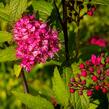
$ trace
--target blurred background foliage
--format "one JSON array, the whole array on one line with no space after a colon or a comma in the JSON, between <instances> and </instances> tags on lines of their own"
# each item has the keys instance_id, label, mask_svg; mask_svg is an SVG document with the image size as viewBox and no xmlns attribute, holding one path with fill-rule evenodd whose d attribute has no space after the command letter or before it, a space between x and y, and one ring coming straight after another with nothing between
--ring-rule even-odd
<instances>
[{"instance_id":1,"label":"blurred background foliage","mask_svg":"<svg viewBox=\"0 0 109 109\"><path fill-rule=\"evenodd\" d=\"M44 6L39 3L38 5L35 0L6 0L0 0L0 109L22 109L22 105L20 101L13 96L12 93L13 90L17 90L23 92L23 89L22 80L20 77L16 76L18 72L18 67L16 68L14 66L20 62L15 58L15 49L15 45L12 39L12 31L13 25L16 20L20 18L24 11L26 13L36 12L37 8L41 8L42 12L41 14L39 10L39 16L44 20L46 19L51 22L49 23L53 26L57 28L61 31L61 27L57 18L56 11L51 4L52 4L52 0L44 0L50 3L46 5L48 6L44 8ZM86 15L82 21L81 20L80 29L80 41L81 45L80 47L81 53L80 58L83 62L84 60L84 56L86 60L93 53L97 53L101 52L101 48L88 46L88 39L93 36L99 36L105 38L109 43L109 6L105 5L101 5L97 4L96 7L96 11L94 14L94 16L90 17ZM51 79L53 75L54 67L55 66L62 66L61 62L62 63L64 63L64 57L63 50L64 52L63 39L63 33L60 33L59 36L62 48L61 50L52 61L49 61L45 64L40 64L36 65L30 73L25 72L26 76L29 86L30 92L34 95L40 95L46 98L54 103L55 99L54 98L54 94L52 90L52 84ZM72 59L74 58L75 50L74 52L75 46L75 27L73 23L72 23L70 24L69 25L69 47L71 58ZM57 0L57 5L59 6L60 12L62 11L60 7L59 0ZM2 39L1 35L5 35L5 37L9 37L10 38ZM44 11L47 7L47 15L45 15ZM108 52L108 48L106 48L106 52ZM7 31L9 33L4 33L4 31L6 32ZM96 105L95 107L90 109L95 109ZM90 52L85 52L88 50ZM59 69L60 71L63 69ZM72 63L73 63L74 59L73 62L71 59Z\"/></svg>"}]
</instances>

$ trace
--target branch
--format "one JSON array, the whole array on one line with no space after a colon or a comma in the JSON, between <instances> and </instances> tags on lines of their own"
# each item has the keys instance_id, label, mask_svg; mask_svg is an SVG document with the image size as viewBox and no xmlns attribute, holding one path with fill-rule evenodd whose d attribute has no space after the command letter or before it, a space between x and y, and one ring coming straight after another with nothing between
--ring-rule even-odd
<instances>
[{"instance_id":1,"label":"branch","mask_svg":"<svg viewBox=\"0 0 109 109\"><path fill-rule=\"evenodd\" d=\"M67 10L66 1L64 0L62 0L63 12L63 29L64 37L65 47L65 51L66 61L66 65L70 64L69 63L69 56L68 43L68 35L67 22Z\"/></svg>"}]
</instances>

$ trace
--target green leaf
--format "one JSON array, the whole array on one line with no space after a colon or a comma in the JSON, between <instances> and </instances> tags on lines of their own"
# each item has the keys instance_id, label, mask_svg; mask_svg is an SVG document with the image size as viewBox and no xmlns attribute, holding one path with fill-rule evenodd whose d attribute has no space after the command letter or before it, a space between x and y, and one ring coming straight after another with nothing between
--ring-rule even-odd
<instances>
[{"instance_id":1,"label":"green leaf","mask_svg":"<svg viewBox=\"0 0 109 109\"><path fill-rule=\"evenodd\" d=\"M80 49L81 53L80 58L83 58L81 59L85 60L89 59L92 54L99 53L101 52L101 47L93 45L88 45ZM86 54L87 54L87 55L86 56Z\"/></svg>"},{"instance_id":2,"label":"green leaf","mask_svg":"<svg viewBox=\"0 0 109 109\"><path fill-rule=\"evenodd\" d=\"M7 47L6 49L0 50L0 62L12 61L17 60L16 57L16 51L14 47Z\"/></svg>"},{"instance_id":3,"label":"green leaf","mask_svg":"<svg viewBox=\"0 0 109 109\"><path fill-rule=\"evenodd\" d=\"M94 4L107 5L109 5L109 0L92 0L91 3ZM87 0L84 1L87 3Z\"/></svg>"},{"instance_id":4,"label":"green leaf","mask_svg":"<svg viewBox=\"0 0 109 109\"><path fill-rule=\"evenodd\" d=\"M76 91L75 93L71 94L71 101L70 99L72 106L73 104L74 109L82 109L80 98L80 97Z\"/></svg>"},{"instance_id":5,"label":"green leaf","mask_svg":"<svg viewBox=\"0 0 109 109\"><path fill-rule=\"evenodd\" d=\"M102 57L101 62L103 64L105 64L105 59L106 58Z\"/></svg>"},{"instance_id":6,"label":"green leaf","mask_svg":"<svg viewBox=\"0 0 109 109\"><path fill-rule=\"evenodd\" d=\"M81 72L79 68L79 63L72 63L71 67L73 72L72 75L74 76L79 73Z\"/></svg>"},{"instance_id":7,"label":"green leaf","mask_svg":"<svg viewBox=\"0 0 109 109\"><path fill-rule=\"evenodd\" d=\"M68 67L66 67L63 69L63 73L65 78L64 77L66 85L68 86L68 84L70 80L72 73L72 69Z\"/></svg>"},{"instance_id":8,"label":"green leaf","mask_svg":"<svg viewBox=\"0 0 109 109\"><path fill-rule=\"evenodd\" d=\"M31 72L35 73L36 72L40 69L43 69L44 67L54 65L61 66L61 63L54 60L50 60L50 61L45 62L47 63L42 63L38 64L33 68Z\"/></svg>"},{"instance_id":9,"label":"green leaf","mask_svg":"<svg viewBox=\"0 0 109 109\"><path fill-rule=\"evenodd\" d=\"M17 78L18 76L19 78L19 76L21 72L22 67L19 65L15 64L14 67L14 72Z\"/></svg>"},{"instance_id":10,"label":"green leaf","mask_svg":"<svg viewBox=\"0 0 109 109\"><path fill-rule=\"evenodd\" d=\"M12 36L11 33L4 31L0 31L0 43L3 42L7 41L11 41L12 40Z\"/></svg>"},{"instance_id":11,"label":"green leaf","mask_svg":"<svg viewBox=\"0 0 109 109\"><path fill-rule=\"evenodd\" d=\"M62 104L64 106L68 104L69 95L69 91L67 89L61 77L57 68L54 69L53 83L53 90L55 94L57 100L59 104Z\"/></svg>"},{"instance_id":12,"label":"green leaf","mask_svg":"<svg viewBox=\"0 0 109 109\"><path fill-rule=\"evenodd\" d=\"M0 8L0 19L7 21L9 21L10 18L8 14L6 13L5 8Z\"/></svg>"},{"instance_id":13,"label":"green leaf","mask_svg":"<svg viewBox=\"0 0 109 109\"><path fill-rule=\"evenodd\" d=\"M31 109L54 109L53 105L48 101L46 99L39 96L33 96L29 94L26 94L18 92L12 92L18 99L28 107Z\"/></svg>"},{"instance_id":14,"label":"green leaf","mask_svg":"<svg viewBox=\"0 0 109 109\"><path fill-rule=\"evenodd\" d=\"M71 102L74 108L75 109L88 109L89 107L89 98L84 92L83 95L80 96L77 91L75 93L71 94Z\"/></svg>"},{"instance_id":15,"label":"green leaf","mask_svg":"<svg viewBox=\"0 0 109 109\"><path fill-rule=\"evenodd\" d=\"M26 9L27 7L27 0L10 0L9 8L10 12L9 10L10 19L11 21L15 21L18 20Z\"/></svg>"},{"instance_id":16,"label":"green leaf","mask_svg":"<svg viewBox=\"0 0 109 109\"><path fill-rule=\"evenodd\" d=\"M32 4L33 7L35 11L39 11L39 14L40 18L44 19L44 20L48 18L48 15L49 17L51 13L53 8L52 4L43 0L36 0L38 1L34 0Z\"/></svg>"},{"instance_id":17,"label":"green leaf","mask_svg":"<svg viewBox=\"0 0 109 109\"><path fill-rule=\"evenodd\" d=\"M81 101L82 109L88 109L89 107L90 101L89 103L89 98L85 93L81 96L80 97Z\"/></svg>"},{"instance_id":18,"label":"green leaf","mask_svg":"<svg viewBox=\"0 0 109 109\"><path fill-rule=\"evenodd\" d=\"M91 103L90 104L90 105L88 109L97 109L98 105L100 104L99 100L95 100Z\"/></svg>"}]
</instances>

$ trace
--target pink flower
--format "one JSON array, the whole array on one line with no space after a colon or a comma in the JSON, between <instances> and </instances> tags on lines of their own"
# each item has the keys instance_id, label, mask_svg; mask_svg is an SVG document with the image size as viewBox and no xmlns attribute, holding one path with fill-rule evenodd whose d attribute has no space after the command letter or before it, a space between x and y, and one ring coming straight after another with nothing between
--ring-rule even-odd
<instances>
[{"instance_id":1,"label":"pink flower","mask_svg":"<svg viewBox=\"0 0 109 109\"><path fill-rule=\"evenodd\" d=\"M52 58L53 57L55 53L59 51L59 47L58 32L49 27L48 24L43 22L39 20L35 20L35 17L33 16L24 16L18 21L16 23L13 30L14 40L16 41L17 45L17 57L21 59L21 66L25 68L28 71L30 71L32 66L36 63L45 62L48 58Z\"/></svg>"},{"instance_id":2,"label":"pink flower","mask_svg":"<svg viewBox=\"0 0 109 109\"><path fill-rule=\"evenodd\" d=\"M96 45L102 47L106 47L107 45L107 44L106 40L103 39L98 36L94 36L89 39L89 44L94 45Z\"/></svg>"}]
</instances>

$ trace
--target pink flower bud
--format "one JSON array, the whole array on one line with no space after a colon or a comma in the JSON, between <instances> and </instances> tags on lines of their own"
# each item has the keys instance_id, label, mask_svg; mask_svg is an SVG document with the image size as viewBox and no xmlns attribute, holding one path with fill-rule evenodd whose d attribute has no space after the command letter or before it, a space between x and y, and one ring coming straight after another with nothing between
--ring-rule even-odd
<instances>
[{"instance_id":1,"label":"pink flower bud","mask_svg":"<svg viewBox=\"0 0 109 109\"><path fill-rule=\"evenodd\" d=\"M78 91L79 95L83 95L83 91L79 91L79 93Z\"/></svg>"},{"instance_id":2,"label":"pink flower bud","mask_svg":"<svg viewBox=\"0 0 109 109\"><path fill-rule=\"evenodd\" d=\"M107 89L103 87L102 90L103 93L107 93Z\"/></svg>"},{"instance_id":3,"label":"pink flower bud","mask_svg":"<svg viewBox=\"0 0 109 109\"><path fill-rule=\"evenodd\" d=\"M89 60L87 60L86 63L86 65L90 65L91 64Z\"/></svg>"},{"instance_id":4,"label":"pink flower bud","mask_svg":"<svg viewBox=\"0 0 109 109\"><path fill-rule=\"evenodd\" d=\"M91 10L94 12L96 9L96 7L92 7Z\"/></svg>"},{"instance_id":5,"label":"pink flower bud","mask_svg":"<svg viewBox=\"0 0 109 109\"><path fill-rule=\"evenodd\" d=\"M87 92L87 96L92 96L93 92L92 90L88 90Z\"/></svg>"},{"instance_id":6,"label":"pink flower bud","mask_svg":"<svg viewBox=\"0 0 109 109\"><path fill-rule=\"evenodd\" d=\"M92 67L90 67L89 70L91 73L94 72L94 68Z\"/></svg>"},{"instance_id":7,"label":"pink flower bud","mask_svg":"<svg viewBox=\"0 0 109 109\"><path fill-rule=\"evenodd\" d=\"M84 69L85 67L86 66L82 63L79 65L80 69Z\"/></svg>"},{"instance_id":8,"label":"pink flower bud","mask_svg":"<svg viewBox=\"0 0 109 109\"><path fill-rule=\"evenodd\" d=\"M90 16L93 16L93 12L94 11L90 10L88 12L87 10L87 14Z\"/></svg>"},{"instance_id":9,"label":"pink flower bud","mask_svg":"<svg viewBox=\"0 0 109 109\"><path fill-rule=\"evenodd\" d=\"M106 70L106 75L109 76L109 69Z\"/></svg>"},{"instance_id":10,"label":"pink flower bud","mask_svg":"<svg viewBox=\"0 0 109 109\"><path fill-rule=\"evenodd\" d=\"M70 81L70 82L74 82L75 80L75 78L71 78Z\"/></svg>"},{"instance_id":11,"label":"pink flower bud","mask_svg":"<svg viewBox=\"0 0 109 109\"><path fill-rule=\"evenodd\" d=\"M82 85L86 84L86 80L82 80L81 83Z\"/></svg>"},{"instance_id":12,"label":"pink flower bud","mask_svg":"<svg viewBox=\"0 0 109 109\"><path fill-rule=\"evenodd\" d=\"M81 76L86 77L87 76L87 72L84 70L81 71Z\"/></svg>"},{"instance_id":13,"label":"pink flower bud","mask_svg":"<svg viewBox=\"0 0 109 109\"><path fill-rule=\"evenodd\" d=\"M92 55L91 58L91 60L92 64L96 65L96 59L97 59L96 55Z\"/></svg>"},{"instance_id":14,"label":"pink flower bud","mask_svg":"<svg viewBox=\"0 0 109 109\"><path fill-rule=\"evenodd\" d=\"M74 93L76 91L72 88L70 88L70 93Z\"/></svg>"},{"instance_id":15,"label":"pink flower bud","mask_svg":"<svg viewBox=\"0 0 109 109\"><path fill-rule=\"evenodd\" d=\"M95 89L98 91L100 88L100 86L98 85L94 87L96 88Z\"/></svg>"},{"instance_id":16,"label":"pink flower bud","mask_svg":"<svg viewBox=\"0 0 109 109\"><path fill-rule=\"evenodd\" d=\"M93 81L96 82L97 82L98 79L97 76L93 75L92 78Z\"/></svg>"},{"instance_id":17,"label":"pink flower bud","mask_svg":"<svg viewBox=\"0 0 109 109\"><path fill-rule=\"evenodd\" d=\"M97 69L97 73L100 74L101 74L101 70L99 69Z\"/></svg>"}]
</instances>

